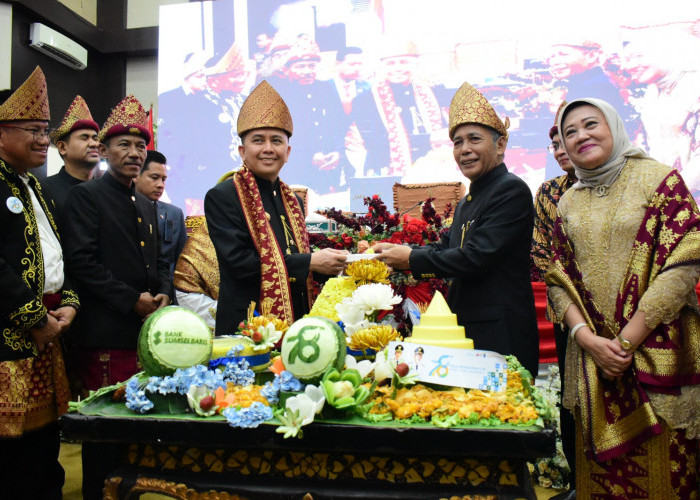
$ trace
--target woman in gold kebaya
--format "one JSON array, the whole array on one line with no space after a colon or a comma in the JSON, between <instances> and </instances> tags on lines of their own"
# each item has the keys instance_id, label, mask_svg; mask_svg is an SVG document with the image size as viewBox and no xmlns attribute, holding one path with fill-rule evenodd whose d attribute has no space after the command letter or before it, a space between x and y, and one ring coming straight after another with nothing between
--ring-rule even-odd
<instances>
[{"instance_id":1,"label":"woman in gold kebaya","mask_svg":"<svg viewBox=\"0 0 700 500\"><path fill-rule=\"evenodd\" d=\"M579 181L560 199L553 246L553 262L546 276L556 320L567 325L571 332L567 352L565 405L575 411L577 432L577 495L581 498L697 498L697 474L698 436L700 432L700 314L694 288L700 276L700 215L696 204L677 171L654 160L631 144L618 113L607 103L597 99L579 99L568 104L561 112L558 127Z\"/></svg>"}]
</instances>

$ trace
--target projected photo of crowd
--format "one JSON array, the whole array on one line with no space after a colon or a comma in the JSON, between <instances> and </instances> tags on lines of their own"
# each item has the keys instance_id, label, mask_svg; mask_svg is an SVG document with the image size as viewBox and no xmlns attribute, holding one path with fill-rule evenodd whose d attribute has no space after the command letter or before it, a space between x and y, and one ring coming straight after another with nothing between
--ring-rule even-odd
<instances>
[{"instance_id":1,"label":"projected photo of crowd","mask_svg":"<svg viewBox=\"0 0 700 500\"><path fill-rule=\"evenodd\" d=\"M562 174L548 148L548 133L561 102L581 97L598 97L611 103L622 116L631 139L658 160L677 168L693 191L700 198L700 59L693 56L700 48L700 8L673 1L648 9L637 9L624 0L619 10L607 10L608 1L591 0L590 18L578 11L563 16L569 23L547 23L527 5L509 0L490 7L459 0L343 0L323 1L221 0L161 7L157 147L169 158L168 198L191 215L203 213L203 196L224 174L241 166L236 129L237 114L247 95L263 78L285 98L294 120L290 160L280 173L283 182L308 188L309 210L328 207L364 212L363 197L378 193L391 206L393 183L412 184L461 181L468 184L455 164L447 128L448 107L457 88L466 80L480 90L510 124L506 166L527 182L533 192L545 180ZM560 3L551 2L550 9L563 9Z\"/></svg>"}]
</instances>

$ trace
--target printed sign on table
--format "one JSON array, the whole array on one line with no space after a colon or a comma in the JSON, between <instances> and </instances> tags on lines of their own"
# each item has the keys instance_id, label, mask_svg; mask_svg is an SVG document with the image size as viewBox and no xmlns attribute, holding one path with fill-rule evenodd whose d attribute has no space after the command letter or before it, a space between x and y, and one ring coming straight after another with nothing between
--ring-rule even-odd
<instances>
[{"instance_id":1,"label":"printed sign on table","mask_svg":"<svg viewBox=\"0 0 700 500\"><path fill-rule=\"evenodd\" d=\"M393 341L388 344L389 356L395 366L400 363L406 363L412 371L417 372L419 381L429 383L485 390L497 392L505 391L507 386L507 363L505 357L495 352L479 350L447 348L403 341Z\"/></svg>"}]
</instances>

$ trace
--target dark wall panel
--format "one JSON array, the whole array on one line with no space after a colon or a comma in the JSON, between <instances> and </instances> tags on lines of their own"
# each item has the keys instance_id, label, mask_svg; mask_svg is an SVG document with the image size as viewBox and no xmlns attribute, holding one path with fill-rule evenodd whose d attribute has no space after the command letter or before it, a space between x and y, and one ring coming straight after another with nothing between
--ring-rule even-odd
<instances>
[{"instance_id":1,"label":"dark wall panel","mask_svg":"<svg viewBox=\"0 0 700 500\"><path fill-rule=\"evenodd\" d=\"M37 51L28 45L30 23L43 21L15 5L13 10L12 62L11 84L14 89L23 82L38 64L41 67L47 79L52 120L52 126L58 125L72 99L79 94L85 98L96 121L101 125L114 105L125 95L126 81L126 56L121 54L102 54L89 48L87 68L81 71L75 70Z\"/></svg>"}]
</instances>

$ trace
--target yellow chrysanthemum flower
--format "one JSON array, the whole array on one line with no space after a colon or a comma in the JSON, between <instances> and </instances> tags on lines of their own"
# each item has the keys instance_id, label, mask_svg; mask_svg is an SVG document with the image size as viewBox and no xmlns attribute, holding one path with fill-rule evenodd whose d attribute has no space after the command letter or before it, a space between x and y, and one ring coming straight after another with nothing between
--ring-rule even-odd
<instances>
[{"instance_id":1,"label":"yellow chrysanthemum flower","mask_svg":"<svg viewBox=\"0 0 700 500\"><path fill-rule=\"evenodd\" d=\"M384 348L390 342L397 339L401 340L399 333L396 329L389 325L375 325L359 330L352 335L348 340L348 347L354 350L359 350L372 349L378 351Z\"/></svg>"},{"instance_id":2,"label":"yellow chrysanthemum flower","mask_svg":"<svg viewBox=\"0 0 700 500\"><path fill-rule=\"evenodd\" d=\"M335 306L343 301L347 297L351 297L357 286L353 278L347 277L336 277L328 280L324 285L309 314L311 316L320 316L325 317L337 322L339 319Z\"/></svg>"},{"instance_id":3,"label":"yellow chrysanthemum flower","mask_svg":"<svg viewBox=\"0 0 700 500\"><path fill-rule=\"evenodd\" d=\"M373 283L388 283L388 279L390 272L388 267L384 262L373 259L366 259L353 262L348 265L345 272L357 282L358 286L361 285Z\"/></svg>"}]
</instances>

